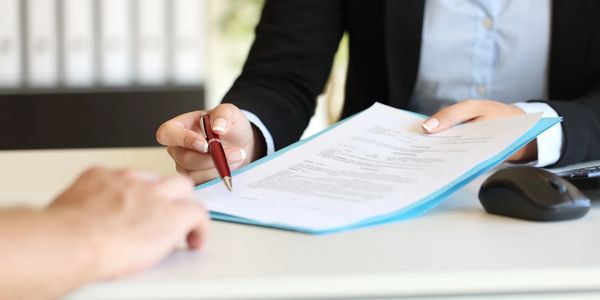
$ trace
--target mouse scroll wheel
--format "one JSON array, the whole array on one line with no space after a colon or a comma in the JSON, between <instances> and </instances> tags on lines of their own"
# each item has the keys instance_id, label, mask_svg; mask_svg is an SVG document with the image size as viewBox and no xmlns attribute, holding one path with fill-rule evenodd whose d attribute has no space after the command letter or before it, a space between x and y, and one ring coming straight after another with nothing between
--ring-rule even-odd
<instances>
[{"instance_id":1,"label":"mouse scroll wheel","mask_svg":"<svg viewBox=\"0 0 600 300\"><path fill-rule=\"evenodd\" d=\"M562 193L566 192L566 188L563 183L555 179L549 179L549 183L551 187L555 189L561 193Z\"/></svg>"}]
</instances>

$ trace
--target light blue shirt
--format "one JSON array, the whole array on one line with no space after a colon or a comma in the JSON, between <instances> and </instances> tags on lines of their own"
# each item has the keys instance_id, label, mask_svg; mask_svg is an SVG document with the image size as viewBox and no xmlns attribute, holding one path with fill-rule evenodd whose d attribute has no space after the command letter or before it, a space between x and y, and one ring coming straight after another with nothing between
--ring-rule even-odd
<instances>
[{"instance_id":1,"label":"light blue shirt","mask_svg":"<svg viewBox=\"0 0 600 300\"><path fill-rule=\"evenodd\" d=\"M426 2L422 36L421 55L415 90L409 108L414 111L429 115L444 107L466 99L489 99L513 104L528 112L544 112L544 116L557 116L556 112L545 103L523 103L529 99L547 99L547 83L550 42L551 16L551 0L528 1L522 0L429 0ZM562 142L562 130L559 124L548 130L537 138L538 148L538 167L555 163L560 157ZM272 137L266 128L255 115L246 112L249 120L261 130L267 143L268 155L275 150Z\"/></svg>"},{"instance_id":2,"label":"light blue shirt","mask_svg":"<svg viewBox=\"0 0 600 300\"><path fill-rule=\"evenodd\" d=\"M444 107L465 99L489 99L506 103L513 103L527 112L544 112L544 116L557 116L556 112L547 104L539 103L522 103L532 99L547 99L547 82L549 61L551 18L551 0L528 1L518 0L428 0L425 7L420 62L415 89L409 108L418 112L429 115ZM562 129L559 124L538 137L538 166L545 166L556 162L560 157L562 142Z\"/></svg>"}]
</instances>

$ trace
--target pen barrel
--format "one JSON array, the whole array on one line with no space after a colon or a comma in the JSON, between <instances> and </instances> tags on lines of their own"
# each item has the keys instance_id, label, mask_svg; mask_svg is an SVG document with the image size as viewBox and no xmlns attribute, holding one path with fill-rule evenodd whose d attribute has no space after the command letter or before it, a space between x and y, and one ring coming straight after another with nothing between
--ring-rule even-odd
<instances>
[{"instance_id":1,"label":"pen barrel","mask_svg":"<svg viewBox=\"0 0 600 300\"><path fill-rule=\"evenodd\" d=\"M206 115L203 115L200 121L201 122L201 126L202 132L207 141L209 141L213 139L219 139L219 136L213 132L211 126L210 121L210 117L208 114L204 114Z\"/></svg>"},{"instance_id":2,"label":"pen barrel","mask_svg":"<svg viewBox=\"0 0 600 300\"><path fill-rule=\"evenodd\" d=\"M231 177L230 170L223 148L219 140L214 140L208 144L208 148L212 158L214 164L221 178L226 177L226 176Z\"/></svg>"}]
</instances>

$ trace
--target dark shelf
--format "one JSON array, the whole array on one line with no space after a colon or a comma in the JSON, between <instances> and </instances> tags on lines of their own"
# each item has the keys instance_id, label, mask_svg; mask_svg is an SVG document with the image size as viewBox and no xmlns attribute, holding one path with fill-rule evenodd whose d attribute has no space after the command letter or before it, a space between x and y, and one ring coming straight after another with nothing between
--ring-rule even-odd
<instances>
[{"instance_id":1,"label":"dark shelf","mask_svg":"<svg viewBox=\"0 0 600 300\"><path fill-rule=\"evenodd\" d=\"M181 113L202 109L204 105L204 89L200 87L184 87L170 88L149 88L98 90L72 90L64 91L54 90L21 92L12 94L4 92L0 94L0 150L15 149L74 148L105 147L129 147L158 145L155 139L155 131L163 122Z\"/></svg>"}]
</instances>

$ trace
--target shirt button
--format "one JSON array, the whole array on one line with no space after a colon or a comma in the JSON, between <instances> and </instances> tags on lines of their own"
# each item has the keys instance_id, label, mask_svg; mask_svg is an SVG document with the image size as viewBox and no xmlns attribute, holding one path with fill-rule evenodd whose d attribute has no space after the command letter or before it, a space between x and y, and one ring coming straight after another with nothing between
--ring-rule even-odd
<instances>
[{"instance_id":1,"label":"shirt button","mask_svg":"<svg viewBox=\"0 0 600 300\"><path fill-rule=\"evenodd\" d=\"M481 95L482 97L486 95L487 91L487 89L485 85L478 85L476 88L476 90L480 97Z\"/></svg>"},{"instance_id":2,"label":"shirt button","mask_svg":"<svg viewBox=\"0 0 600 300\"><path fill-rule=\"evenodd\" d=\"M486 29L490 29L492 28L494 24L492 23L494 23L492 19L488 17L487 17L483 19L482 24Z\"/></svg>"}]
</instances>

